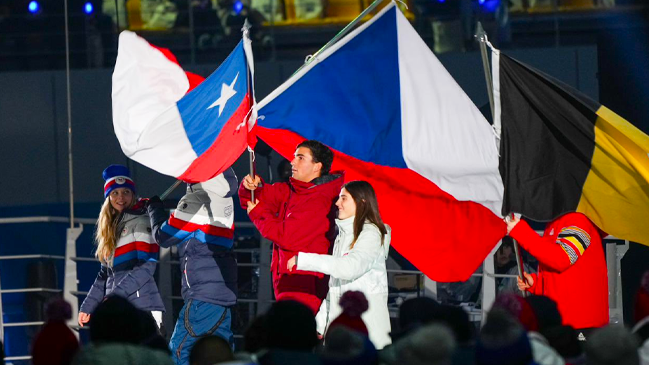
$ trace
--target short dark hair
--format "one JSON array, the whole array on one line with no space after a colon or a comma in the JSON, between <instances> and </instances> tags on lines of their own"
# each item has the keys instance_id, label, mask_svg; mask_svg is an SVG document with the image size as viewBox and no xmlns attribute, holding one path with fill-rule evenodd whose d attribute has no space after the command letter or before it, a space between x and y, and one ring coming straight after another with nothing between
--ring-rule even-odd
<instances>
[{"instance_id":1,"label":"short dark hair","mask_svg":"<svg viewBox=\"0 0 649 365\"><path fill-rule=\"evenodd\" d=\"M305 140L296 147L296 149L302 147L308 148L311 152L312 157L314 163L322 163L321 176L329 174L331 167L334 158L333 153L329 147L318 141L314 140Z\"/></svg>"},{"instance_id":2,"label":"short dark hair","mask_svg":"<svg viewBox=\"0 0 649 365\"><path fill-rule=\"evenodd\" d=\"M318 343L316 323L313 312L304 304L291 300L284 300L273 303L265 316L265 322L267 334L267 348L294 351L312 351Z\"/></svg>"}]
</instances>

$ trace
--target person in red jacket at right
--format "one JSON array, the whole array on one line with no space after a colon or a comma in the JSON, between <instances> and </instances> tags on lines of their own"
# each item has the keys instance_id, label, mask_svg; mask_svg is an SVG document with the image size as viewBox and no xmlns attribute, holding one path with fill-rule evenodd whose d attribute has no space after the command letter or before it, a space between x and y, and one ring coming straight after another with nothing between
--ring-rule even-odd
<instances>
[{"instance_id":1,"label":"person in red jacket at right","mask_svg":"<svg viewBox=\"0 0 649 365\"><path fill-rule=\"evenodd\" d=\"M307 140L297 146L292 163L292 176L289 181L265 185L258 175L253 178L249 175L244 178L239 189L239 195L241 206L246 209L251 220L263 236L274 243L271 267L275 296L277 300L295 300L309 307L315 315L318 311L322 301L326 296L328 288L327 278L320 273L297 270L289 273L286 262L299 252L327 254L335 236L335 203L344 181L343 173L329 173L333 160L333 153L328 147L318 141ZM255 202L251 201L251 190L255 190Z\"/></svg>"},{"instance_id":2,"label":"person in red jacket at right","mask_svg":"<svg viewBox=\"0 0 649 365\"><path fill-rule=\"evenodd\" d=\"M548 296L555 301L562 316L564 324L575 328L579 339L584 341L592 329L604 326L609 323L608 289L607 269L602 242L603 233L586 216L580 213L567 213L548 223L541 238L525 221L516 217L507 219L508 235L517 240L522 247L538 260L539 264L538 274L524 274L525 282L518 277L518 288L535 294Z\"/></svg>"}]
</instances>

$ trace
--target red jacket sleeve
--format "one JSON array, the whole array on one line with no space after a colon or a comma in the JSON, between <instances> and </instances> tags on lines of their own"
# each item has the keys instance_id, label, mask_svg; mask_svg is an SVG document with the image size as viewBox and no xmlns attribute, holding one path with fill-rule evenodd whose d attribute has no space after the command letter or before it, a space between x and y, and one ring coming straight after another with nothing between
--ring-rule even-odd
<instances>
[{"instance_id":1,"label":"red jacket sleeve","mask_svg":"<svg viewBox=\"0 0 649 365\"><path fill-rule=\"evenodd\" d=\"M309 244L315 241L329 231L331 222L324 212L328 212L331 208L331 200L320 197L316 199L312 199L306 204L302 204L300 210L289 212L285 218L274 214L274 211L268 207L265 201L261 201L248 215L263 236L276 244L282 249L295 252L306 249Z\"/></svg>"},{"instance_id":2,"label":"red jacket sleeve","mask_svg":"<svg viewBox=\"0 0 649 365\"><path fill-rule=\"evenodd\" d=\"M284 183L265 184L262 179L260 186L255 191L255 199L264 203L265 209L269 209L274 214L278 214L281 206L288 196L288 184ZM251 191L245 188L242 181L238 193L241 207L247 210L247 202L251 200Z\"/></svg>"},{"instance_id":3,"label":"red jacket sleeve","mask_svg":"<svg viewBox=\"0 0 649 365\"><path fill-rule=\"evenodd\" d=\"M243 180L242 178L238 192L239 199L240 205L244 210L247 210L247 202L251 200L251 191L245 188L243 184ZM255 199L259 199L262 194L264 186L263 179L262 182L259 187L255 190Z\"/></svg>"},{"instance_id":4,"label":"red jacket sleeve","mask_svg":"<svg viewBox=\"0 0 649 365\"><path fill-rule=\"evenodd\" d=\"M547 266L551 269L558 272L562 272L571 266L571 261L562 247L553 240L540 237L525 221L521 220L512 230L509 235L513 238L518 241L521 246L532 255L541 263Z\"/></svg>"}]
</instances>

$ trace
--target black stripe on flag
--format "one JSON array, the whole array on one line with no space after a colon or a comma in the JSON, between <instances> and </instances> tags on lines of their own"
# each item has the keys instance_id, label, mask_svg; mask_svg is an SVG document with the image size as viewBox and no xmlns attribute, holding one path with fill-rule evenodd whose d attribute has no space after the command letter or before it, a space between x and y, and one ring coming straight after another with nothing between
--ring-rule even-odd
<instances>
[{"instance_id":1,"label":"black stripe on flag","mask_svg":"<svg viewBox=\"0 0 649 365\"><path fill-rule=\"evenodd\" d=\"M549 221L566 212L575 211L579 203L583 186L590 169L594 148L594 126L598 105L579 97L579 93L572 93L570 87L514 60L501 53L500 60L500 99L502 128L500 170L504 185L503 215L516 212L537 221Z\"/></svg>"}]
</instances>

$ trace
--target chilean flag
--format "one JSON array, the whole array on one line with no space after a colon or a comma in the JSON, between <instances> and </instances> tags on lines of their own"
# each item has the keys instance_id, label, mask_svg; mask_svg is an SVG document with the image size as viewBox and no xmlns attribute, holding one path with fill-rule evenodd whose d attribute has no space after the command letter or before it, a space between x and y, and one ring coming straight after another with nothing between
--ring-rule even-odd
<instances>
[{"instance_id":1,"label":"chilean flag","mask_svg":"<svg viewBox=\"0 0 649 365\"><path fill-rule=\"evenodd\" d=\"M285 157L291 159L297 144L306 138L318 140L333 148L335 156L332 170L346 170L346 180L366 180L375 187L383 220L392 226L392 241L395 249L433 280L444 282L467 280L506 232L506 226L500 215L504 188L498 170L497 142L491 126L418 35L402 13L392 3L370 20L325 51L258 104L259 108L256 135Z\"/></svg>"},{"instance_id":2,"label":"chilean flag","mask_svg":"<svg viewBox=\"0 0 649 365\"><path fill-rule=\"evenodd\" d=\"M246 31L242 41L212 75L190 91L190 82L200 81L200 77L188 77L169 52L152 46L142 38L131 32L125 31L120 34L117 60L113 76L113 88L112 92L114 129L122 149L126 156L161 173L192 183L205 181L219 174L232 165L248 145L248 119L255 120L253 109L254 97L252 84L253 74L252 49Z\"/></svg>"}]
</instances>

